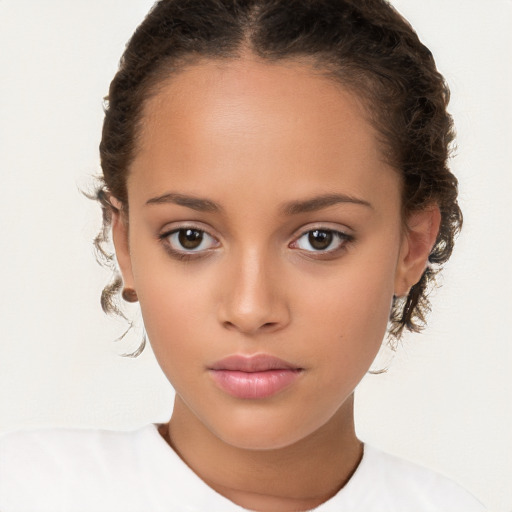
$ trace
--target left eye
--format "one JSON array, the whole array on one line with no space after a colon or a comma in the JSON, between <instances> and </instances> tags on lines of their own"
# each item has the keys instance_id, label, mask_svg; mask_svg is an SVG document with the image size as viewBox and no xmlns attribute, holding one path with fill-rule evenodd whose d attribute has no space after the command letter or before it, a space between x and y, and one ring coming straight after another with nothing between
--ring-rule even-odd
<instances>
[{"instance_id":1,"label":"left eye","mask_svg":"<svg viewBox=\"0 0 512 512\"><path fill-rule=\"evenodd\" d=\"M180 252L197 252L209 249L217 245L215 240L212 236L201 230L193 228L182 228L172 232L166 236L168 243L171 247L173 249Z\"/></svg>"},{"instance_id":2,"label":"left eye","mask_svg":"<svg viewBox=\"0 0 512 512\"><path fill-rule=\"evenodd\" d=\"M325 229L315 229L305 233L296 240L293 245L297 248L308 251L323 252L333 251L341 247L349 238L349 236L343 233L337 231Z\"/></svg>"}]
</instances>

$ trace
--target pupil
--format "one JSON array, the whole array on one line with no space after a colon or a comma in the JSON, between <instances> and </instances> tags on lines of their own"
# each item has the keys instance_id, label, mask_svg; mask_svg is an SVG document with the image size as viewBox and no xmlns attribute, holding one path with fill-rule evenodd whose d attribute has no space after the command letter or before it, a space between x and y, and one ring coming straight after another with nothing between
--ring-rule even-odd
<instances>
[{"instance_id":1,"label":"pupil","mask_svg":"<svg viewBox=\"0 0 512 512\"><path fill-rule=\"evenodd\" d=\"M200 246L203 239L203 232L193 229L184 229L179 231L178 239L183 248L188 249L195 249Z\"/></svg>"},{"instance_id":2,"label":"pupil","mask_svg":"<svg viewBox=\"0 0 512 512\"><path fill-rule=\"evenodd\" d=\"M313 230L315 231L310 232L308 238L311 245L314 249L318 250L322 250L328 248L331 244L333 239L333 235L331 232L318 230Z\"/></svg>"}]
</instances>

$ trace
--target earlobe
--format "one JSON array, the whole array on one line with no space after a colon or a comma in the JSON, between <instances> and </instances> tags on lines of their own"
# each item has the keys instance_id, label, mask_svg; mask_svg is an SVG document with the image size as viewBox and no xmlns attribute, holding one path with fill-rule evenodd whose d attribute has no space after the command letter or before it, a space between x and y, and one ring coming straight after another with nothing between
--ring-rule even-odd
<instances>
[{"instance_id":1,"label":"earlobe","mask_svg":"<svg viewBox=\"0 0 512 512\"><path fill-rule=\"evenodd\" d=\"M129 247L128 226L126 215L124 214L120 204L117 200L112 199L112 203L116 209L112 211L112 237L115 249L116 256L121 273L123 282L125 288L134 289L134 283L131 264L131 259Z\"/></svg>"},{"instance_id":2,"label":"earlobe","mask_svg":"<svg viewBox=\"0 0 512 512\"><path fill-rule=\"evenodd\" d=\"M395 296L403 296L407 295L411 287L419 281L428 264L428 258L437 238L439 231L441 219L440 209L437 205L427 207L423 210L410 214L407 220L406 232L404 233L395 276Z\"/></svg>"}]
</instances>

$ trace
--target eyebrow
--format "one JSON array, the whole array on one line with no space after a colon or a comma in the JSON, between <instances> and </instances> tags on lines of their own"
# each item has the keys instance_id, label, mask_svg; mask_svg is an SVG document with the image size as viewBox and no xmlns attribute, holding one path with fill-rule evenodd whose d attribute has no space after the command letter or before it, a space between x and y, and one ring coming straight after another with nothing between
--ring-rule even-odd
<instances>
[{"instance_id":1,"label":"eyebrow","mask_svg":"<svg viewBox=\"0 0 512 512\"><path fill-rule=\"evenodd\" d=\"M282 212L287 215L294 215L318 210L342 203L347 203L365 206L365 207L374 208L369 202L352 196L341 194L327 194L325 195L317 196L309 199L294 201L287 203L282 207Z\"/></svg>"},{"instance_id":2,"label":"eyebrow","mask_svg":"<svg viewBox=\"0 0 512 512\"><path fill-rule=\"evenodd\" d=\"M373 208L370 202L351 196L342 194L326 194L303 200L293 201L284 204L280 209L283 214L288 215L295 215L314 211L340 204L346 203L360 205ZM201 212L221 212L222 208L219 204L211 200L177 193L166 193L166 194L146 200L146 205L161 204L175 204L189 208Z\"/></svg>"},{"instance_id":3,"label":"eyebrow","mask_svg":"<svg viewBox=\"0 0 512 512\"><path fill-rule=\"evenodd\" d=\"M160 196L152 198L146 201L146 205L171 203L186 207L201 212L220 212L222 209L220 205L211 200L175 193L168 193Z\"/></svg>"}]
</instances>

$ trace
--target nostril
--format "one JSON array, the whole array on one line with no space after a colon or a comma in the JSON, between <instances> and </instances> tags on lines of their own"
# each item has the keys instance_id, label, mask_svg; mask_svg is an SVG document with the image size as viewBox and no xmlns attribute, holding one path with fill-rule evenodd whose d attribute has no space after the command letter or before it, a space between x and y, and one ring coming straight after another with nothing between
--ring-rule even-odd
<instances>
[{"instance_id":1,"label":"nostril","mask_svg":"<svg viewBox=\"0 0 512 512\"><path fill-rule=\"evenodd\" d=\"M267 322L260 325L256 327L252 326L244 325L246 326L239 325L230 321L223 322L223 326L227 329L231 330L235 329L236 330L240 330L245 332L268 331L275 329L279 324L278 322Z\"/></svg>"}]
</instances>

